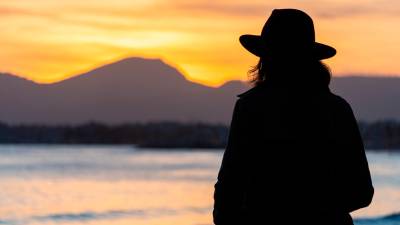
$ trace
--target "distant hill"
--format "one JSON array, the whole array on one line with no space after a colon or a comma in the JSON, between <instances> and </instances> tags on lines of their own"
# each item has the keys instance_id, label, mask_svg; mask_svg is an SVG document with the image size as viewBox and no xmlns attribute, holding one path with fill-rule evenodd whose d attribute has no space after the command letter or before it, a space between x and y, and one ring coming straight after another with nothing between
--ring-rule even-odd
<instances>
[{"instance_id":1,"label":"distant hill","mask_svg":"<svg viewBox=\"0 0 400 225\"><path fill-rule=\"evenodd\" d=\"M106 65L64 81L52 84L39 84L8 74L0 74L0 121L15 124L23 123L34 124L79 124L91 121L96 121L111 124L118 124L128 122L167 121L222 123L229 124L236 95L248 89L248 85L239 81L231 81L217 88L210 87L189 81L177 70L158 59L129 58L110 64ZM388 118L400 119L400 78L345 77L343 78L335 78L332 83L332 89L345 98L352 104L355 112L359 119L368 120L374 120Z\"/></svg>"},{"instance_id":2,"label":"distant hill","mask_svg":"<svg viewBox=\"0 0 400 225\"><path fill-rule=\"evenodd\" d=\"M348 76L346 77L334 78L331 83L331 90L345 98L350 103L357 118L361 120L370 121L393 119L400 120L400 77L370 77Z\"/></svg>"}]
</instances>

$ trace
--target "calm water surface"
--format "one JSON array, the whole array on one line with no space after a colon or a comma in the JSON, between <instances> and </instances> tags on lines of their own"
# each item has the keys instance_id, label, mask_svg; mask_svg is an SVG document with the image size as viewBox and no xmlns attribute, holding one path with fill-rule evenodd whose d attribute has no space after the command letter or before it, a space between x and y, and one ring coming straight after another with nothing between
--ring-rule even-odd
<instances>
[{"instance_id":1,"label":"calm water surface","mask_svg":"<svg viewBox=\"0 0 400 225\"><path fill-rule=\"evenodd\" d=\"M213 188L222 156L222 151L162 151L156 149L138 150L131 146L65 146L43 145L1 145L0 150L0 224L19 224L23 225L46 224L72 224L121 225L126 224L145 225L208 225L213 223L211 218ZM400 188L400 153L377 153L369 152L368 156L376 192L373 203L369 208L360 210L353 214L358 225L400 225Z\"/></svg>"}]
</instances>

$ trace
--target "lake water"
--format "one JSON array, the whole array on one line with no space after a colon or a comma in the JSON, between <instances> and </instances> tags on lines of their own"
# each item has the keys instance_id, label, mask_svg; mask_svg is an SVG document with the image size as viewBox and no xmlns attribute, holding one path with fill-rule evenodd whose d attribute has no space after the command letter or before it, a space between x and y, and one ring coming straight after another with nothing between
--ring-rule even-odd
<instances>
[{"instance_id":1,"label":"lake water","mask_svg":"<svg viewBox=\"0 0 400 225\"><path fill-rule=\"evenodd\" d=\"M45 224L128 225L170 225L212 225L212 200L213 188L222 156L222 151L161 151L156 149L138 150L131 146L75 146L33 145L0 145L0 224L27 225ZM379 153L369 152L368 156L376 193L371 207L357 211L353 214L358 225L400 225L400 153Z\"/></svg>"}]
</instances>

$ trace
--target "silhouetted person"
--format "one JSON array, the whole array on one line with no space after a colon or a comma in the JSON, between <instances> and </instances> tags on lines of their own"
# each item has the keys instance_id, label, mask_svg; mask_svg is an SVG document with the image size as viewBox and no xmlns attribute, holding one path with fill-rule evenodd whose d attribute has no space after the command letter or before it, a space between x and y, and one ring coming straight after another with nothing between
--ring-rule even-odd
<instances>
[{"instance_id":1,"label":"silhouetted person","mask_svg":"<svg viewBox=\"0 0 400 225\"><path fill-rule=\"evenodd\" d=\"M320 60L334 56L336 52L335 48L315 42L314 28L312 19L302 11L291 9L275 9L265 24L261 36L251 35L242 35L239 40L246 49L260 58L259 62L252 71L254 87L238 96L233 112L228 143L225 150L214 193L214 224L219 225L244 224L259 225L265 224L278 225L344 225L353 224L350 212L368 206L372 199L374 191L363 145L355 118L349 104L342 98L329 91L330 71Z\"/></svg>"}]
</instances>

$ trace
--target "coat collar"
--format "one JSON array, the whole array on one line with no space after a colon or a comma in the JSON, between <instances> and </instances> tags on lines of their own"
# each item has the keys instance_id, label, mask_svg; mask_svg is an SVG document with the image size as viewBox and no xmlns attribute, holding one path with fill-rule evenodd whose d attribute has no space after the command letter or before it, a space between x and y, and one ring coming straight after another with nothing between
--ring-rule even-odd
<instances>
[{"instance_id":1,"label":"coat collar","mask_svg":"<svg viewBox=\"0 0 400 225\"><path fill-rule=\"evenodd\" d=\"M281 89L287 89L289 93L290 92L295 92L299 94L304 93L323 93L327 92L330 93L330 91L329 87L314 88L305 86L302 88L297 87L293 86L292 87L288 86L278 86L268 83L270 82L265 82L253 87L248 90L237 95L237 97L241 98L248 95L262 90L269 89L276 89L274 88Z\"/></svg>"}]
</instances>

